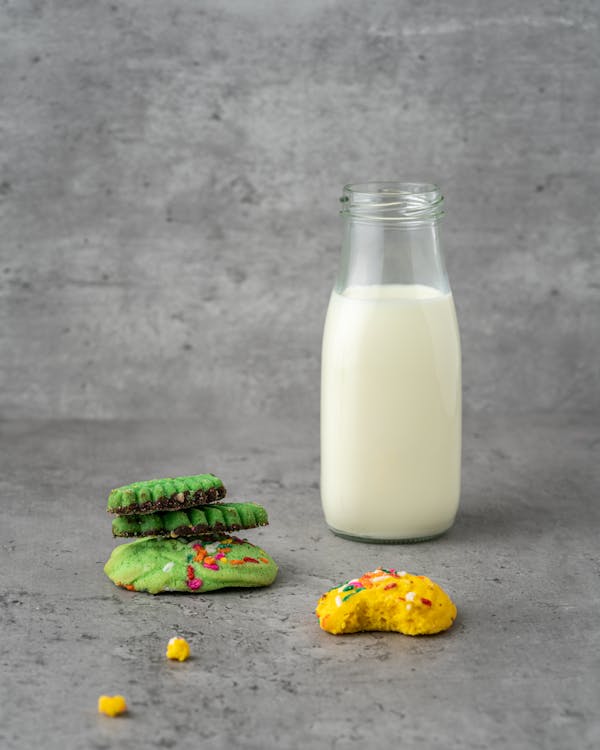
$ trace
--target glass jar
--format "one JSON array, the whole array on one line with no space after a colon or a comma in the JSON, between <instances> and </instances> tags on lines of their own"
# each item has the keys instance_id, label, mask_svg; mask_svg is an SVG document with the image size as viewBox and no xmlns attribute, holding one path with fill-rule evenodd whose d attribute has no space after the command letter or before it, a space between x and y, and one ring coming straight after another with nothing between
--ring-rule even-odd
<instances>
[{"instance_id":1,"label":"glass jar","mask_svg":"<svg viewBox=\"0 0 600 750\"><path fill-rule=\"evenodd\" d=\"M459 503L461 447L461 371L459 334L454 304L440 246L438 222L442 215L443 196L434 184L379 182L345 186L341 200L345 232L339 270L328 308L323 337L321 397L321 494L324 516L330 529L339 535L363 541L405 542L429 539L442 534L453 524Z\"/></svg>"}]
</instances>

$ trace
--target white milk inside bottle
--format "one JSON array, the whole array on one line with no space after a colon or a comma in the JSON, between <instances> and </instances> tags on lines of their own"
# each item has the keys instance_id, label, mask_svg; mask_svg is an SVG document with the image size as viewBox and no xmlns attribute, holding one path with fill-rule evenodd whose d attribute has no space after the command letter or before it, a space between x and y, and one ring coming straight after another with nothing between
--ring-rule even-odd
<instances>
[{"instance_id":1,"label":"white milk inside bottle","mask_svg":"<svg viewBox=\"0 0 600 750\"><path fill-rule=\"evenodd\" d=\"M341 294L333 291L326 319L322 358L322 499L327 523L335 530L358 537L389 539L417 539L438 535L452 525L458 506L460 486L460 360L456 319L452 295L423 285L394 285L350 286Z\"/></svg>"},{"instance_id":2,"label":"white milk inside bottle","mask_svg":"<svg viewBox=\"0 0 600 750\"><path fill-rule=\"evenodd\" d=\"M434 220L416 222L413 213L409 224L376 225L372 232L368 229L373 207L368 214L350 215L340 274L329 303L323 337L321 399L321 499L326 522L334 532L357 539L379 541L413 541L439 536L453 524L459 503L461 446L461 376L459 335L454 303L439 250ZM387 214L383 224L394 221Z\"/></svg>"}]
</instances>

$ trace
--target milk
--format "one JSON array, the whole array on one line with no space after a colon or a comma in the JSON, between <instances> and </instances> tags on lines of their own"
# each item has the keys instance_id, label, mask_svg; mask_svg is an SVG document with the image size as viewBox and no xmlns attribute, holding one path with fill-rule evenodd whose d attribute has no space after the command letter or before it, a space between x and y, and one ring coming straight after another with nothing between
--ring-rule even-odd
<instances>
[{"instance_id":1,"label":"milk","mask_svg":"<svg viewBox=\"0 0 600 750\"><path fill-rule=\"evenodd\" d=\"M349 286L342 293L332 292L323 337L321 407L321 495L326 522L336 532L366 539L410 540L438 535L451 527L458 507L460 484L461 408L459 335L452 295L422 284Z\"/></svg>"}]
</instances>

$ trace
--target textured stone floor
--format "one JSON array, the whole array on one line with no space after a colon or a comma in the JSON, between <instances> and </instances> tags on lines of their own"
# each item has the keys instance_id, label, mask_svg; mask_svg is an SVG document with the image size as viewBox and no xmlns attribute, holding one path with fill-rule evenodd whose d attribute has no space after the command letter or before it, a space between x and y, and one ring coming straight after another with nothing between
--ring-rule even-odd
<instances>
[{"instance_id":1,"label":"textured stone floor","mask_svg":"<svg viewBox=\"0 0 600 750\"><path fill-rule=\"evenodd\" d=\"M483 413L465 419L464 493L456 526L439 541L407 546L358 544L335 537L324 527L318 495L318 441L281 423L213 426L190 422L9 421L1 424L0 450L4 460L1 484L0 583L2 648L0 654L0 747L8 749L138 747L347 748L394 742L397 747L434 748L595 748L599 744L598 687L600 676L600 556L598 546L598 428L580 416L512 415L499 419ZM270 510L271 526L246 534L270 551L280 565L278 580L268 589L209 594L148 596L115 588L101 570L115 543L104 507L109 488L133 479L207 469L225 478L231 499L256 499ZM332 585L380 564L429 575L451 592L460 612L453 629L437 637L417 638L380 633L335 637L320 631L313 610L319 595ZM126 695L130 714L114 720L96 714L96 700L101 693ZM166 641L178 633L191 643L193 658L182 664L165 660Z\"/></svg>"}]
</instances>

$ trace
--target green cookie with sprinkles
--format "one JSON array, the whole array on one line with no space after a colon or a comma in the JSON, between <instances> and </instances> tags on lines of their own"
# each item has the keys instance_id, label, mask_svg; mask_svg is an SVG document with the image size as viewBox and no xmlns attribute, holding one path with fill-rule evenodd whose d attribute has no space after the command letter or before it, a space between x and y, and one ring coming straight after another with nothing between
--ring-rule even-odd
<instances>
[{"instance_id":1,"label":"green cookie with sprinkles","mask_svg":"<svg viewBox=\"0 0 600 750\"><path fill-rule=\"evenodd\" d=\"M180 538L144 538L115 547L104 569L105 573L118 586L134 591L142 591L154 594L165 592L180 592L203 593L227 587L257 587L270 585L274 581L278 571L277 565L267 552L243 539L228 536L205 540L191 541Z\"/></svg>"},{"instance_id":2,"label":"green cookie with sprinkles","mask_svg":"<svg viewBox=\"0 0 600 750\"><path fill-rule=\"evenodd\" d=\"M226 493L222 480L212 474L198 474L188 476L140 481L110 491L107 510L116 517L111 524L114 536L142 536L138 540L121 545L114 549L104 568L106 575L118 586L131 590L151 593L172 592L203 593L227 587L257 587L271 585L279 569L268 553L244 539L232 536L233 531L268 525L268 515L262 506L252 502L222 503Z\"/></svg>"}]
</instances>

